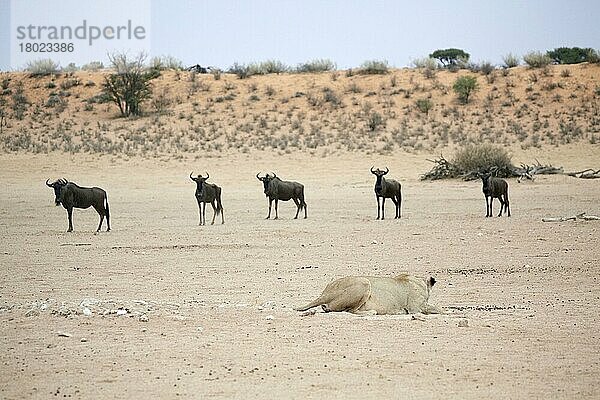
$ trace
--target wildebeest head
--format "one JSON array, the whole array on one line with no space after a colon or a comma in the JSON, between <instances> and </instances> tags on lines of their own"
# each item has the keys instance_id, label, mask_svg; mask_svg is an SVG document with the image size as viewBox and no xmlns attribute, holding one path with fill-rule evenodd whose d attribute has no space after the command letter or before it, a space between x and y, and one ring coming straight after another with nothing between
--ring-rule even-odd
<instances>
[{"instance_id":1,"label":"wildebeest head","mask_svg":"<svg viewBox=\"0 0 600 400\"><path fill-rule=\"evenodd\" d=\"M275 177L276 179L276 175L274 172L272 176L267 173L264 177L261 177L259 176L260 172L256 174L257 179L258 179L263 182L265 196L267 193L269 184Z\"/></svg>"},{"instance_id":2,"label":"wildebeest head","mask_svg":"<svg viewBox=\"0 0 600 400\"><path fill-rule=\"evenodd\" d=\"M190 175L190 179L197 183L197 191L201 191L203 187L203 185L209 177L208 171L207 173L206 171L207 176L206 177L202 177L202 176L200 173L197 177L193 177L193 172L191 172Z\"/></svg>"},{"instance_id":3,"label":"wildebeest head","mask_svg":"<svg viewBox=\"0 0 600 400\"><path fill-rule=\"evenodd\" d=\"M375 188L378 192L381 191L382 185L382 177L388 173L390 169L386 167L386 170L380 170L379 168L375 170L373 169L374 167L371 168L371 173L375 175L377 179L376 182Z\"/></svg>"},{"instance_id":4,"label":"wildebeest head","mask_svg":"<svg viewBox=\"0 0 600 400\"><path fill-rule=\"evenodd\" d=\"M478 174L482 181L483 186L482 188L484 193L486 193L490 191L489 184L489 180L491 176L491 174L489 173L480 173Z\"/></svg>"},{"instance_id":5,"label":"wildebeest head","mask_svg":"<svg viewBox=\"0 0 600 400\"><path fill-rule=\"evenodd\" d=\"M46 181L46 185L54 189L55 197L55 205L58 206L61 204L61 192L63 187L67 185L68 181L67 180L63 178L64 179L59 179L52 183L49 183L49 180Z\"/></svg>"}]
</instances>

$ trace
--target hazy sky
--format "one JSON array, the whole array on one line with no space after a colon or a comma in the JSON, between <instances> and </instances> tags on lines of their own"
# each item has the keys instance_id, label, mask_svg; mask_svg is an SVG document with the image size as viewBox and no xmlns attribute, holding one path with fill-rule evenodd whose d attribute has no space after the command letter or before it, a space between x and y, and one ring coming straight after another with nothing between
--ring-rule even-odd
<instances>
[{"instance_id":1,"label":"hazy sky","mask_svg":"<svg viewBox=\"0 0 600 400\"><path fill-rule=\"evenodd\" d=\"M398 67L410 65L411 60L425 56L437 49L451 47L461 48L471 54L471 60L502 63L502 56L510 52L520 55L532 50L546 50L562 46L572 46L600 48L600 0L531 1L439 0L420 1L364 0L240 1L224 0L197 1L185 0L148 0L151 18L150 35L151 55L171 55L183 61L185 65L198 64L227 68L233 63L277 59L290 65L316 58L327 58L336 62L339 68L354 67L369 59L383 59ZM9 0L0 0L0 68L6 69L8 53ZM70 10L64 1L51 1L51 12L36 6L31 7L30 16L56 13L55 18L62 17ZM78 1L78 4L90 4L102 1ZM96 58L105 58L106 50ZM123 17L116 6L116 16Z\"/></svg>"},{"instance_id":2,"label":"hazy sky","mask_svg":"<svg viewBox=\"0 0 600 400\"><path fill-rule=\"evenodd\" d=\"M472 0L383 1L331 0L276 1L172 1L155 0L152 4L152 52L174 55L188 64L196 63L226 67L236 61L245 62L274 58L293 65L313 58L328 58L336 62L340 68L356 66L368 59L385 59L395 66L408 66L411 60L425 56L438 48L456 47L466 50L474 61L487 60L501 64L503 55L512 52L520 55L532 50L545 50L563 46L574 46L600 48L600 1L523 1L507 0L499 1Z\"/></svg>"}]
</instances>

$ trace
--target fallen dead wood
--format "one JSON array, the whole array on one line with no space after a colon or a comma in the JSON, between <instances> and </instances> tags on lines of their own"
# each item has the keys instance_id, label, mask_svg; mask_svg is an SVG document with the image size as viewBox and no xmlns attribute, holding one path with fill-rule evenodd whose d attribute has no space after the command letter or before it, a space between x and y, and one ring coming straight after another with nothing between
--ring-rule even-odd
<instances>
[{"instance_id":1,"label":"fallen dead wood","mask_svg":"<svg viewBox=\"0 0 600 400\"><path fill-rule=\"evenodd\" d=\"M600 178L600 169L595 171L592 169L586 169L581 171L575 172L568 172L564 174L566 175L583 179L595 179Z\"/></svg>"},{"instance_id":2,"label":"fallen dead wood","mask_svg":"<svg viewBox=\"0 0 600 400\"><path fill-rule=\"evenodd\" d=\"M586 215L586 214L587 213L583 212L576 215L571 216L567 217L556 217L542 218L543 223L544 222L562 222L574 220L573 221L580 219L579 220L591 221L589 220L600 220L599 216L590 215Z\"/></svg>"},{"instance_id":3,"label":"fallen dead wood","mask_svg":"<svg viewBox=\"0 0 600 400\"><path fill-rule=\"evenodd\" d=\"M560 174L564 173L562 167L555 167L551 165L542 165L536 158L536 164L531 165L527 165L522 163L520 167L513 167L513 174L518 177L516 181L520 183L522 179L535 180L536 175L549 174Z\"/></svg>"},{"instance_id":4,"label":"fallen dead wood","mask_svg":"<svg viewBox=\"0 0 600 400\"><path fill-rule=\"evenodd\" d=\"M489 173L493 176L504 178L516 177L519 183L523 180L535 180L537 175L566 175L583 179L593 179L600 178L600 170L588 169L575 172L564 172L563 167L556 167L550 164L543 165L536 159L534 165L529 165L521 163L519 167L512 165L494 166L482 168L475 170L465 170L459 167L452 161L446 160L442 154L436 159L428 159L426 160L435 164L429 172L421 175L421 180L435 180L453 178L460 178L466 181L474 180L479 178L483 174Z\"/></svg>"}]
</instances>

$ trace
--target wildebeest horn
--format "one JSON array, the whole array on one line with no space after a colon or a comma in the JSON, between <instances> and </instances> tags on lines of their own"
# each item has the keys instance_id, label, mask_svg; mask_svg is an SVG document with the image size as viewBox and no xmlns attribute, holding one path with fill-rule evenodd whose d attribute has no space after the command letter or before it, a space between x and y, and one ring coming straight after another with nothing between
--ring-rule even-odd
<instances>
[{"instance_id":1,"label":"wildebeest horn","mask_svg":"<svg viewBox=\"0 0 600 400\"><path fill-rule=\"evenodd\" d=\"M192 173L191 171L189 176L191 180L194 180L193 175L193 170Z\"/></svg>"},{"instance_id":2,"label":"wildebeest horn","mask_svg":"<svg viewBox=\"0 0 600 400\"><path fill-rule=\"evenodd\" d=\"M48 187L52 187L52 185L48 183L49 179L47 179L46 184Z\"/></svg>"},{"instance_id":3,"label":"wildebeest horn","mask_svg":"<svg viewBox=\"0 0 600 400\"><path fill-rule=\"evenodd\" d=\"M385 174L387 174L389 172L389 168L387 167L386 166L386 170Z\"/></svg>"},{"instance_id":4,"label":"wildebeest horn","mask_svg":"<svg viewBox=\"0 0 600 400\"><path fill-rule=\"evenodd\" d=\"M260 172L256 174L257 179L261 180L261 178L259 176Z\"/></svg>"},{"instance_id":5,"label":"wildebeest horn","mask_svg":"<svg viewBox=\"0 0 600 400\"><path fill-rule=\"evenodd\" d=\"M374 166L372 166L370 171L372 172L370 173L374 173Z\"/></svg>"},{"instance_id":6,"label":"wildebeest horn","mask_svg":"<svg viewBox=\"0 0 600 400\"><path fill-rule=\"evenodd\" d=\"M277 178L276 174L273 172L273 178Z\"/></svg>"},{"instance_id":7,"label":"wildebeest horn","mask_svg":"<svg viewBox=\"0 0 600 400\"><path fill-rule=\"evenodd\" d=\"M206 176L205 180L207 180L209 177L209 173L206 171L205 171L207 176Z\"/></svg>"}]
</instances>

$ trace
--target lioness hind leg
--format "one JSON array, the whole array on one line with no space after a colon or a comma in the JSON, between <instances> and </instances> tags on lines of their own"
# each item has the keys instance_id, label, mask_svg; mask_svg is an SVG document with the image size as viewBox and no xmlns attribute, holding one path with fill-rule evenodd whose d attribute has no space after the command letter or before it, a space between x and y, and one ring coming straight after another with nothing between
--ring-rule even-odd
<instances>
[{"instance_id":1,"label":"lioness hind leg","mask_svg":"<svg viewBox=\"0 0 600 400\"><path fill-rule=\"evenodd\" d=\"M377 315L377 311L375 310L366 310L362 311L358 310L353 312L355 315L362 316L370 316Z\"/></svg>"},{"instance_id":2,"label":"lioness hind leg","mask_svg":"<svg viewBox=\"0 0 600 400\"><path fill-rule=\"evenodd\" d=\"M364 305L371 295L371 285L368 279L357 278L348 285L344 285L343 291L341 287L336 289L330 301L326 303L327 307L330 311L343 311L356 312Z\"/></svg>"}]
</instances>

